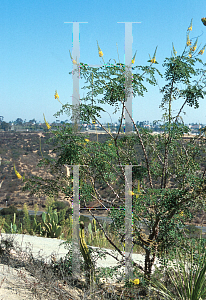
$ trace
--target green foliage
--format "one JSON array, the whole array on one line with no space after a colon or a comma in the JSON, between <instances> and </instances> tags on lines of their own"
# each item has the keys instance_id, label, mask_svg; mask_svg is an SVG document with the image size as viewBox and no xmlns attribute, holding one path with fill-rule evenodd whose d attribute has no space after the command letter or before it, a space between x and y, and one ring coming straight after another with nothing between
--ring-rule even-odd
<instances>
[{"instance_id":1,"label":"green foliage","mask_svg":"<svg viewBox=\"0 0 206 300\"><path fill-rule=\"evenodd\" d=\"M13 234L20 233L21 235L22 231L22 224L21 222L19 228L20 226L19 230L16 223L16 213L14 213L13 219L13 223L11 223L10 228L10 232ZM8 227L6 223L4 224L7 228Z\"/></svg>"},{"instance_id":2,"label":"green foliage","mask_svg":"<svg viewBox=\"0 0 206 300\"><path fill-rule=\"evenodd\" d=\"M12 235L13 233L17 233L17 225L15 224L16 220L16 213L14 213L13 223L11 223L11 231Z\"/></svg>"},{"instance_id":3,"label":"green foliage","mask_svg":"<svg viewBox=\"0 0 206 300\"><path fill-rule=\"evenodd\" d=\"M166 266L165 270L160 274L167 274L167 284L164 283L165 279L162 275L158 281L154 278L151 280L152 290L157 291L162 296L166 299L178 299L187 300L189 299L194 300L205 299L206 295L206 253L205 248L206 240L194 240L189 243L190 248L188 252L179 249L174 251L176 260L174 262L174 254L170 259ZM170 262L174 265L172 267Z\"/></svg>"},{"instance_id":4,"label":"green foliage","mask_svg":"<svg viewBox=\"0 0 206 300\"><path fill-rule=\"evenodd\" d=\"M85 241L84 224L81 220L80 225L80 250L82 255L84 259L86 275L87 284L90 286L91 285L95 282L95 267L93 262L91 258L90 252L87 245Z\"/></svg>"},{"instance_id":5,"label":"green foliage","mask_svg":"<svg viewBox=\"0 0 206 300\"><path fill-rule=\"evenodd\" d=\"M50 165L51 173L55 175L55 180L45 180L39 177L27 180L26 187L36 193L42 192L47 195L58 195L59 191L64 193L65 197L72 197L73 176L67 177L62 171L65 164L72 165L81 165L79 173L80 177L80 197L81 205L87 206L88 202L95 199L101 202L104 200L97 188L97 184L105 184L109 187L111 192L107 200L110 205L110 214L113 220L112 228L123 245L125 238L125 174L123 165L135 165L133 175L132 189L133 221L133 245L141 247L145 255L145 267L137 266L146 279L150 279L153 266L157 257L161 259L165 252L169 255L172 250L182 245L184 231L179 229L184 226L185 222L192 219L196 211L205 209L206 184L205 177L205 158L206 140L202 134L186 140L184 134L188 133L189 129L184 123L182 115L187 104L195 109L199 107L199 101L205 96L205 64L186 46L182 54L177 56L173 47L173 57L165 59L163 66L165 70L164 78L166 83L161 89L162 96L161 107L163 111L161 134L153 135L150 131L136 126L131 116L131 120L135 127L136 136L125 133L124 137L120 138L120 134L113 136L109 133L111 140L103 143L89 141L85 143L85 137L77 133L76 129L68 124L53 131L52 141L57 158L41 160L42 165ZM80 73L90 85L86 88L90 90L77 108L67 104L63 105L57 116L64 112L70 114L71 109L79 114L80 121L84 122L97 121L100 116L99 112L104 111L96 102L115 106L115 114L122 104L119 132L121 131L124 113L127 108L125 104L127 93L127 85L131 73L124 74L125 64L105 65L100 68L93 68L81 63L80 68ZM146 83L157 85L155 75L160 73L154 65L156 61L155 56L150 61L148 66L131 68L139 70L137 74L133 74L133 93L142 96L147 92ZM100 235L93 222L93 229L89 225L90 240L96 235L97 241ZM122 251L118 247L105 232L106 239L117 251L123 255ZM141 226L143 223L149 234L143 233ZM174 100L180 108L173 111ZM93 98L100 95L104 95L102 100ZM122 207L118 212L112 208ZM90 105L83 103L91 101ZM99 227L104 231L103 225Z\"/></svg>"},{"instance_id":6,"label":"green foliage","mask_svg":"<svg viewBox=\"0 0 206 300\"><path fill-rule=\"evenodd\" d=\"M48 209L47 215L44 211L42 214L42 219L43 223L42 228L40 227L42 237L43 236L44 236L52 238L56 238L60 237L62 229L62 227L58 225L58 215L56 211L52 211L52 209L50 206Z\"/></svg>"},{"instance_id":7,"label":"green foliage","mask_svg":"<svg viewBox=\"0 0 206 300\"><path fill-rule=\"evenodd\" d=\"M24 216L23 220L24 224L24 227L28 233L30 233L31 227L30 216L29 218L28 208L26 204L26 202L23 207Z\"/></svg>"}]
</instances>

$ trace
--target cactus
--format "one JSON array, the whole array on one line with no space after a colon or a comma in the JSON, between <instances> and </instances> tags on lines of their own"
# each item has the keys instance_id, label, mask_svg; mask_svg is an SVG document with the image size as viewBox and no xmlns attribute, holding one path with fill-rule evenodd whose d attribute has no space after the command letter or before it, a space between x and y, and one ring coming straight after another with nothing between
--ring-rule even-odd
<instances>
[{"instance_id":1,"label":"cactus","mask_svg":"<svg viewBox=\"0 0 206 300\"><path fill-rule=\"evenodd\" d=\"M43 226L41 229L41 226L39 227L41 231L41 235L53 238L58 238L61 234L62 227L58 225L58 216L56 211L52 212L52 210L49 206L48 212L46 215L45 211L42 215Z\"/></svg>"},{"instance_id":2,"label":"cactus","mask_svg":"<svg viewBox=\"0 0 206 300\"><path fill-rule=\"evenodd\" d=\"M93 240L93 245L103 247L101 246L106 246L107 239L106 238L103 232L98 229L97 230L96 221L94 218L92 221L92 225L90 222L88 225L88 238L87 240L89 245ZM106 224L104 221L103 226L103 227L106 231Z\"/></svg>"},{"instance_id":3,"label":"cactus","mask_svg":"<svg viewBox=\"0 0 206 300\"><path fill-rule=\"evenodd\" d=\"M13 225L11 222L11 232L12 234L17 233L17 225L15 224L16 220L16 213L14 213Z\"/></svg>"},{"instance_id":4,"label":"cactus","mask_svg":"<svg viewBox=\"0 0 206 300\"><path fill-rule=\"evenodd\" d=\"M32 227L33 232L35 232L39 234L41 234L42 230L41 225L41 223L37 224L36 218L35 216Z\"/></svg>"},{"instance_id":5,"label":"cactus","mask_svg":"<svg viewBox=\"0 0 206 300\"><path fill-rule=\"evenodd\" d=\"M87 284L92 285L93 285L96 279L95 278L95 268L91 258L89 250L87 245L85 241L84 223L82 220L80 223L80 250L82 255L84 259L85 266L86 272L86 278Z\"/></svg>"}]
</instances>

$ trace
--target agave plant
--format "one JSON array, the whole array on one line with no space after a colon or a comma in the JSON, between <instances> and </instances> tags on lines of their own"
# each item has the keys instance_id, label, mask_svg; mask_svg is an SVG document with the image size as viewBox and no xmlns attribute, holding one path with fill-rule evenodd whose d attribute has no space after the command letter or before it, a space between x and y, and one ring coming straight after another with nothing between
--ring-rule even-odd
<instances>
[{"instance_id":1,"label":"agave plant","mask_svg":"<svg viewBox=\"0 0 206 300\"><path fill-rule=\"evenodd\" d=\"M206 299L206 252L205 245L201 248L199 242L197 252L194 246L190 245L191 249L189 255L183 255L180 250L177 250L176 255L176 263L173 262L173 267L167 267L167 272L169 279L170 284L170 288L165 286L167 285L158 280L152 279L151 282L151 289L157 292L167 300L174 300L178 299L185 300L201 300ZM201 242L201 239L198 240Z\"/></svg>"}]
</instances>

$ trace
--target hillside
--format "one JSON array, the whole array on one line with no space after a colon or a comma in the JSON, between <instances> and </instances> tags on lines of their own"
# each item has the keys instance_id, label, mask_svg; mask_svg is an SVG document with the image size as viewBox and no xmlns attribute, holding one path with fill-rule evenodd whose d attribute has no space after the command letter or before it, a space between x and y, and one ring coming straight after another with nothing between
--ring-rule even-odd
<instances>
[{"instance_id":1,"label":"hillside","mask_svg":"<svg viewBox=\"0 0 206 300\"><path fill-rule=\"evenodd\" d=\"M38 167L37 165L43 154L44 157L48 156L52 156L52 145L46 143L51 135L38 133L38 132L33 133L29 132L0 132L0 153L1 161L0 170L0 207L5 207L10 205L14 205L18 208L22 208L25 202L31 210L33 208L34 204L37 203L40 210L44 210L46 197L44 196L37 197L32 195L28 192L23 192L22 188L25 184L15 176L13 165L15 163L16 168L22 176L25 172L25 176L29 177L32 175L37 175L49 180L54 176L48 173L48 167ZM193 221L193 223L199 224L203 223L206 224L206 214L203 212L199 212ZM110 189L107 187L101 187L101 195L107 199L111 199L110 194ZM103 143L111 137L107 134L98 134L98 141ZM58 200L66 201L71 208L71 200L65 200L64 195L59 193ZM90 141L97 141L97 133L89 133L89 137ZM94 207L98 206L98 203L92 201L91 206ZM40 138L41 140L41 152L40 149ZM96 185L98 189L100 186Z\"/></svg>"}]
</instances>

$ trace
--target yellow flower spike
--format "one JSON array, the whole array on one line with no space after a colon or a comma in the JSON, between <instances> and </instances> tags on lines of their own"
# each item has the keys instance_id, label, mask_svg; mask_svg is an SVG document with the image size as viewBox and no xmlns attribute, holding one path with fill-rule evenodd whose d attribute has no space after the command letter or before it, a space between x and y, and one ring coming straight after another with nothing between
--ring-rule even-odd
<instances>
[{"instance_id":1,"label":"yellow flower spike","mask_svg":"<svg viewBox=\"0 0 206 300\"><path fill-rule=\"evenodd\" d=\"M103 52L101 51L99 51L99 56L102 57L103 57Z\"/></svg>"},{"instance_id":2,"label":"yellow flower spike","mask_svg":"<svg viewBox=\"0 0 206 300\"><path fill-rule=\"evenodd\" d=\"M187 30L190 31L192 31L192 20L193 20L192 18L190 25Z\"/></svg>"},{"instance_id":3,"label":"yellow flower spike","mask_svg":"<svg viewBox=\"0 0 206 300\"><path fill-rule=\"evenodd\" d=\"M22 179L22 177L18 171L16 170L15 165L14 163L14 170L16 175L18 179Z\"/></svg>"},{"instance_id":4,"label":"yellow flower spike","mask_svg":"<svg viewBox=\"0 0 206 300\"><path fill-rule=\"evenodd\" d=\"M173 53L176 57L177 53L177 52L174 47L173 43L172 42L173 48Z\"/></svg>"},{"instance_id":5,"label":"yellow flower spike","mask_svg":"<svg viewBox=\"0 0 206 300\"><path fill-rule=\"evenodd\" d=\"M71 58L73 64L77 64L77 63L73 58L69 49L70 54L70 58Z\"/></svg>"},{"instance_id":6,"label":"yellow flower spike","mask_svg":"<svg viewBox=\"0 0 206 300\"><path fill-rule=\"evenodd\" d=\"M192 56L192 52L191 54L192 50L191 48L188 56L189 56L190 59Z\"/></svg>"},{"instance_id":7,"label":"yellow flower spike","mask_svg":"<svg viewBox=\"0 0 206 300\"><path fill-rule=\"evenodd\" d=\"M73 60L70 50L69 51L71 60Z\"/></svg>"},{"instance_id":8,"label":"yellow flower spike","mask_svg":"<svg viewBox=\"0 0 206 300\"><path fill-rule=\"evenodd\" d=\"M44 115L43 113L45 123L47 127L47 129L50 129L51 127L46 120Z\"/></svg>"},{"instance_id":9,"label":"yellow flower spike","mask_svg":"<svg viewBox=\"0 0 206 300\"><path fill-rule=\"evenodd\" d=\"M131 62L133 64L135 63L136 52L133 58L133 57ZM137 52L137 51L136 51Z\"/></svg>"},{"instance_id":10,"label":"yellow flower spike","mask_svg":"<svg viewBox=\"0 0 206 300\"><path fill-rule=\"evenodd\" d=\"M197 47L198 37L195 42L193 47L190 48L190 51L194 52L196 49Z\"/></svg>"},{"instance_id":11,"label":"yellow flower spike","mask_svg":"<svg viewBox=\"0 0 206 300\"><path fill-rule=\"evenodd\" d=\"M202 50L200 50L198 54L202 54L201 55L204 53L205 49L206 46L204 46Z\"/></svg>"},{"instance_id":12,"label":"yellow flower spike","mask_svg":"<svg viewBox=\"0 0 206 300\"><path fill-rule=\"evenodd\" d=\"M189 32L187 35L187 44L186 42L187 46L189 46L191 45L191 40L189 38Z\"/></svg>"},{"instance_id":13,"label":"yellow flower spike","mask_svg":"<svg viewBox=\"0 0 206 300\"><path fill-rule=\"evenodd\" d=\"M100 57L103 57L103 53L101 49L98 44L98 40L97 42L98 48L98 52Z\"/></svg>"},{"instance_id":14,"label":"yellow flower spike","mask_svg":"<svg viewBox=\"0 0 206 300\"><path fill-rule=\"evenodd\" d=\"M59 99L59 96L56 89L55 93L54 97L56 98L54 99Z\"/></svg>"},{"instance_id":15,"label":"yellow flower spike","mask_svg":"<svg viewBox=\"0 0 206 300\"><path fill-rule=\"evenodd\" d=\"M152 60L150 57L151 63L155 63L156 61L156 56L157 46L154 53Z\"/></svg>"}]
</instances>

